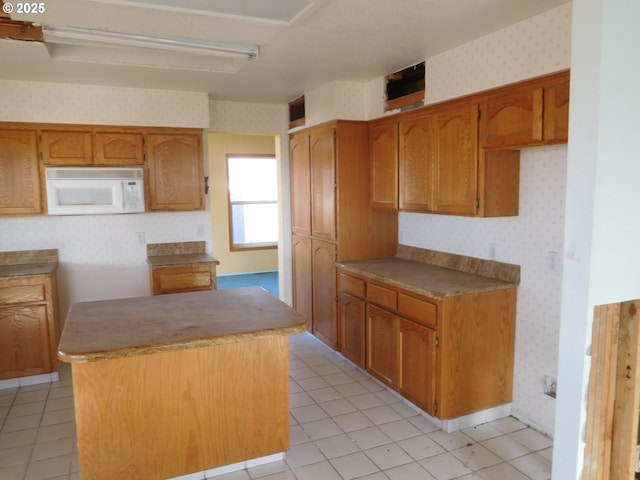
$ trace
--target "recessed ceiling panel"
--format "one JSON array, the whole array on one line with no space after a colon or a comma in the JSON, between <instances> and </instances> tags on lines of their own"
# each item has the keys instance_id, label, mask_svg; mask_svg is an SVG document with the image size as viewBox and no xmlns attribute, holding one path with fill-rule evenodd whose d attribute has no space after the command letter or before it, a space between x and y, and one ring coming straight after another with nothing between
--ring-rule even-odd
<instances>
[{"instance_id":1,"label":"recessed ceiling panel","mask_svg":"<svg viewBox=\"0 0 640 480\"><path fill-rule=\"evenodd\" d=\"M93 0L98 2L152 8L157 9L187 12L217 16L223 16L287 24L291 22L311 4L311 0Z\"/></svg>"}]
</instances>

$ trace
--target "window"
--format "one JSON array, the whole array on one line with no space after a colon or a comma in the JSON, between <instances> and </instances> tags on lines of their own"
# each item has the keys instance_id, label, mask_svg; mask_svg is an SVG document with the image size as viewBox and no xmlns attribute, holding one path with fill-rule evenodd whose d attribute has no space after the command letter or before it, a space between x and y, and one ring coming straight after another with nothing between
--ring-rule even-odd
<instances>
[{"instance_id":1,"label":"window","mask_svg":"<svg viewBox=\"0 0 640 480\"><path fill-rule=\"evenodd\" d=\"M227 155L228 189L229 198L230 246L231 251L254 249L276 248L278 239L277 176L277 164L275 156L261 155Z\"/></svg>"}]
</instances>

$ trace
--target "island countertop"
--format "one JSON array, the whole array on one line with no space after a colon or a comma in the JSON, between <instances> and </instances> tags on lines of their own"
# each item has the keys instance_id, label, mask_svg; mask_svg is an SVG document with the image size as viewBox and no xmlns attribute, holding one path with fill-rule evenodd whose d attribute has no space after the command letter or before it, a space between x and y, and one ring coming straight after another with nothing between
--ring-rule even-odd
<instances>
[{"instance_id":1,"label":"island countertop","mask_svg":"<svg viewBox=\"0 0 640 480\"><path fill-rule=\"evenodd\" d=\"M308 320L260 287L247 287L227 290L195 292L123 299L75 303L70 309L59 345L58 357L62 362L81 363L211 345L240 342L266 336L301 333L306 330Z\"/></svg>"}]
</instances>

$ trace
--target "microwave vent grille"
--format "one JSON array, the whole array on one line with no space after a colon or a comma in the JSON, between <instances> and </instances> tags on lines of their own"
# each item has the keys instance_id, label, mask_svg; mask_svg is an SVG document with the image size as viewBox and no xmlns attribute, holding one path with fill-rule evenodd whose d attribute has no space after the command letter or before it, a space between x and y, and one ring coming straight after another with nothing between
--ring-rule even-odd
<instances>
[{"instance_id":1,"label":"microwave vent grille","mask_svg":"<svg viewBox=\"0 0 640 480\"><path fill-rule=\"evenodd\" d=\"M133 179L143 179L143 168L100 168L92 167L90 168L46 168L46 178L49 179Z\"/></svg>"}]
</instances>

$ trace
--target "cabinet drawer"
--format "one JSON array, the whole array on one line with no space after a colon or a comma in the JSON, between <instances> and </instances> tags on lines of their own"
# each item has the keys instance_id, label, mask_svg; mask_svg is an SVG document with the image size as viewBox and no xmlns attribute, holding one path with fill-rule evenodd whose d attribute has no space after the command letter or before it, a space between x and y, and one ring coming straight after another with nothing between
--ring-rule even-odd
<instances>
[{"instance_id":1,"label":"cabinet drawer","mask_svg":"<svg viewBox=\"0 0 640 480\"><path fill-rule=\"evenodd\" d=\"M366 289L366 296L367 300L380 305L393 309L397 309L397 292L391 289L368 283Z\"/></svg>"},{"instance_id":2,"label":"cabinet drawer","mask_svg":"<svg viewBox=\"0 0 640 480\"><path fill-rule=\"evenodd\" d=\"M361 279L357 278L341 273L339 279L339 284L342 291L348 292L360 297L365 297L365 281Z\"/></svg>"},{"instance_id":3,"label":"cabinet drawer","mask_svg":"<svg viewBox=\"0 0 640 480\"><path fill-rule=\"evenodd\" d=\"M35 285L22 285L16 286L0 287L0 305L16 304L34 302L41 302L45 301L45 290L43 284L37 284Z\"/></svg>"},{"instance_id":4,"label":"cabinet drawer","mask_svg":"<svg viewBox=\"0 0 640 480\"><path fill-rule=\"evenodd\" d=\"M398 312L424 325L428 326L435 327L437 323L437 306L429 302L407 295L400 293L398 296Z\"/></svg>"}]
</instances>

